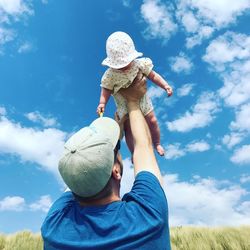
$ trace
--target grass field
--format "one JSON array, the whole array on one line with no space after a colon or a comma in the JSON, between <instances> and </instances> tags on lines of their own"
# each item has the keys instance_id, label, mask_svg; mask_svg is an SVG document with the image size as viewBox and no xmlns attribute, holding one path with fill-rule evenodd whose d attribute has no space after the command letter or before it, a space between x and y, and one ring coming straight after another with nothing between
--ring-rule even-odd
<instances>
[{"instance_id":1,"label":"grass field","mask_svg":"<svg viewBox=\"0 0 250 250\"><path fill-rule=\"evenodd\" d=\"M246 227L218 227L214 228L204 227L205 228L199 227L179 227L171 228L171 240L172 250L250 250L250 226Z\"/></svg>"},{"instance_id":2,"label":"grass field","mask_svg":"<svg viewBox=\"0 0 250 250\"><path fill-rule=\"evenodd\" d=\"M177 227L171 228L171 238L172 250L250 250L250 226L248 227L223 227L213 228L203 227ZM43 245L42 240L39 234L34 234L27 231L23 231L15 234L9 235L0 234L0 250L43 250Z\"/></svg>"}]
</instances>

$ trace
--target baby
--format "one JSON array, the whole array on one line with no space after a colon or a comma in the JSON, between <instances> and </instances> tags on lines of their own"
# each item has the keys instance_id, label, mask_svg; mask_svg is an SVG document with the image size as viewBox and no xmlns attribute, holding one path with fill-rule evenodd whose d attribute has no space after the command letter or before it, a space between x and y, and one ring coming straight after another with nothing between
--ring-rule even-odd
<instances>
[{"instance_id":1,"label":"baby","mask_svg":"<svg viewBox=\"0 0 250 250\"><path fill-rule=\"evenodd\" d=\"M129 87L133 82L135 78L139 79L145 76L167 92L168 96L172 95L172 89L164 79L159 74L152 70L153 66L151 59L147 58L137 58L142 56L142 53L136 51L133 41L129 35L123 32L115 32L109 36L106 42L106 48L107 58L103 60L102 64L109 67L101 78L101 92L99 104L97 108L97 113L100 114L105 111L105 107L111 95L113 95L117 108L117 114L120 120L124 122L125 139L129 149L133 155L134 147L132 134L127 116L128 112L125 98L119 93L119 89ZM140 101L140 106L141 110L144 115L150 130L153 144L159 155L164 156L164 149L161 145L160 140L160 131L150 98L145 94Z\"/></svg>"}]
</instances>

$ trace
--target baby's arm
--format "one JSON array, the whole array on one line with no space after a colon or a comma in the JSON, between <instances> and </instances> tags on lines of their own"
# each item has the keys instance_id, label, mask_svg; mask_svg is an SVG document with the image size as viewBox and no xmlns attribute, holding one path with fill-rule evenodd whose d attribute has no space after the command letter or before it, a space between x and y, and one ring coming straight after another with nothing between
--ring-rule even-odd
<instances>
[{"instance_id":1,"label":"baby's arm","mask_svg":"<svg viewBox=\"0 0 250 250\"><path fill-rule=\"evenodd\" d=\"M97 112L98 114L103 113L104 113L105 109L105 107L111 95L112 91L103 87L102 86L101 92L99 104L97 108Z\"/></svg>"},{"instance_id":2,"label":"baby's arm","mask_svg":"<svg viewBox=\"0 0 250 250\"><path fill-rule=\"evenodd\" d=\"M171 87L159 74L152 70L149 74L148 76L148 80L149 79L154 83L163 89L167 92L168 96L171 96L173 93L173 91Z\"/></svg>"}]
</instances>

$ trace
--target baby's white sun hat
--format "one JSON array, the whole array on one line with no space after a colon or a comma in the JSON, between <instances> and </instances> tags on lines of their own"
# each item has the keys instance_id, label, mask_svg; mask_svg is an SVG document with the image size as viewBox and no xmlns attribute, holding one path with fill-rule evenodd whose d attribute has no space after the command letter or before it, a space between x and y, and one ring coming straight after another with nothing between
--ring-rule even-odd
<instances>
[{"instance_id":1,"label":"baby's white sun hat","mask_svg":"<svg viewBox=\"0 0 250 250\"><path fill-rule=\"evenodd\" d=\"M138 57L142 56L143 55L141 52L137 52L134 45L133 41L127 33L119 31L111 34L108 38L106 42L106 48L107 58L103 60L102 65L108 66L115 69L119 69L125 67L131 62Z\"/></svg>"}]
</instances>

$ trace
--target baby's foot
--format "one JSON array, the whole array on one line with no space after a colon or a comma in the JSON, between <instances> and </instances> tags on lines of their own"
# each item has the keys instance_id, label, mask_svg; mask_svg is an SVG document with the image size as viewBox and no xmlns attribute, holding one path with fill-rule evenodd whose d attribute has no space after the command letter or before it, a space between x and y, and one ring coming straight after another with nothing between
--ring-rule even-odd
<instances>
[{"instance_id":1,"label":"baby's foot","mask_svg":"<svg viewBox=\"0 0 250 250\"><path fill-rule=\"evenodd\" d=\"M156 146L157 153L161 156L164 156L165 152L164 148L159 144Z\"/></svg>"}]
</instances>

